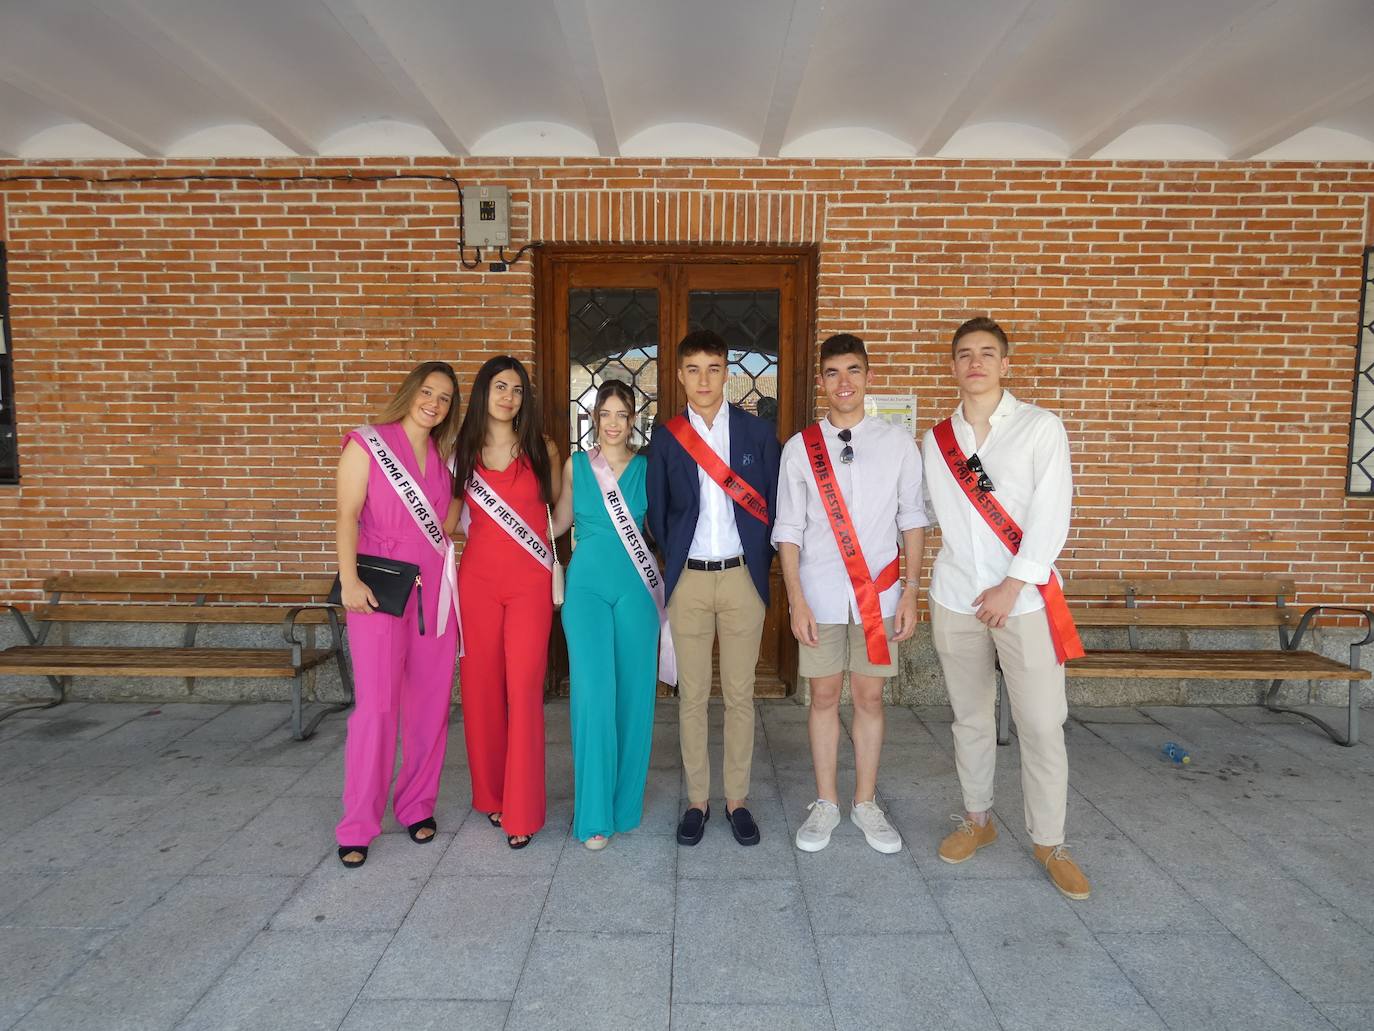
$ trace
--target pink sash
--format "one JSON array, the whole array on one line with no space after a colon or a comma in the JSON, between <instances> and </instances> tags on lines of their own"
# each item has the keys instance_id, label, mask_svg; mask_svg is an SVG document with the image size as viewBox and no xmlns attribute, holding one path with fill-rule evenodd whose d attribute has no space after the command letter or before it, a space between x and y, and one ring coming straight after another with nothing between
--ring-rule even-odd
<instances>
[{"instance_id":1,"label":"pink sash","mask_svg":"<svg viewBox=\"0 0 1374 1031\"><path fill-rule=\"evenodd\" d=\"M517 511L500 496L474 468L466 488L466 501L461 514L461 524L466 534L471 523L471 509L478 507L483 511L535 560L548 570L552 570L554 560L550 546L539 533L527 526Z\"/></svg>"},{"instance_id":2,"label":"pink sash","mask_svg":"<svg viewBox=\"0 0 1374 1031\"><path fill-rule=\"evenodd\" d=\"M441 517L430 511L426 497L420 487L416 485L376 428L366 424L356 431L367 447L423 536L443 558L443 573L438 604L438 636L442 637L446 631L449 610L453 610L461 647L462 638L461 623L457 592L455 546L443 532Z\"/></svg>"}]
</instances>

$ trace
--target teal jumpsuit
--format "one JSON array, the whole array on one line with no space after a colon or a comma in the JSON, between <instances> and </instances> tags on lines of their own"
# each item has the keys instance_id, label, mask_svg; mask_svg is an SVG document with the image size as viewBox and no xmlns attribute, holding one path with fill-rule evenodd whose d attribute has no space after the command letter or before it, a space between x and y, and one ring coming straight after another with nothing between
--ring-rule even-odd
<instances>
[{"instance_id":1,"label":"teal jumpsuit","mask_svg":"<svg viewBox=\"0 0 1374 1031\"><path fill-rule=\"evenodd\" d=\"M614 528L586 454L577 452L572 458L574 517L576 544L569 566L562 616L570 660L570 703L575 785L573 835L580 840L632 830L640 824L651 748L656 691L659 626L656 606ZM646 508L646 458L635 454L619 479L621 492L641 532Z\"/></svg>"}]
</instances>

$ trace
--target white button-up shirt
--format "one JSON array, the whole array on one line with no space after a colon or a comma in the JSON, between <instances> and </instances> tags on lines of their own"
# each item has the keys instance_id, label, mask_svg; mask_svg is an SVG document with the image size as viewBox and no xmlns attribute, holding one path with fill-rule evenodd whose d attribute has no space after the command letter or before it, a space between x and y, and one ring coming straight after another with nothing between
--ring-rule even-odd
<instances>
[{"instance_id":1,"label":"white button-up shirt","mask_svg":"<svg viewBox=\"0 0 1374 1031\"><path fill-rule=\"evenodd\" d=\"M876 576L897 556L899 533L929 525L922 501L922 467L915 441L901 428L876 418L865 418L851 430L852 464L841 463L839 457L845 443L838 438L839 430L827 418L820 422L834 477L843 496L870 574ZM861 623L858 604L809 463L800 432L783 446L772 543L791 543L800 547L800 583L805 598L818 624ZM895 614L903 589L901 580L879 596L884 618Z\"/></svg>"},{"instance_id":2,"label":"white button-up shirt","mask_svg":"<svg viewBox=\"0 0 1374 1031\"><path fill-rule=\"evenodd\" d=\"M1071 463L1068 439L1060 418L1040 407L1018 401L1006 390L990 418L990 431L981 447L976 446L974 430L964 417L961 405L952 416L954 435L966 457L976 454L995 488L993 495L1024 533L1019 552L1015 557L973 506L948 467L931 430L926 433L922 444L928 500L941 531L941 548L933 567L929 592L932 600L955 612L974 614L973 599L1009 576L1026 582L1010 614L1018 615L1043 609L1043 599L1035 585L1046 584L1069 531L1072 493Z\"/></svg>"},{"instance_id":3,"label":"white button-up shirt","mask_svg":"<svg viewBox=\"0 0 1374 1031\"><path fill-rule=\"evenodd\" d=\"M743 555L743 549L736 523L733 499L698 465L699 485L699 515L688 555L689 559L710 560L721 560ZM689 405L686 413L690 425L726 464L730 466L729 410L727 402L722 402L710 427Z\"/></svg>"}]
</instances>

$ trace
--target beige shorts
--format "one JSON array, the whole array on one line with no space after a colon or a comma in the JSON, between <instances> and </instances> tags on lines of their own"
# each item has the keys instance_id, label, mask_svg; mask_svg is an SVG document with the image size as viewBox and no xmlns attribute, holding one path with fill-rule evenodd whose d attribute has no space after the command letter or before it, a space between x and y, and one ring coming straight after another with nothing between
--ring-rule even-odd
<instances>
[{"instance_id":1,"label":"beige shorts","mask_svg":"<svg viewBox=\"0 0 1374 1031\"><path fill-rule=\"evenodd\" d=\"M862 675L887 678L897 675L897 644L893 641L894 617L883 620L891 662L885 665L876 665L869 661L862 625L851 622L847 624L818 624L818 643L815 647L799 644L799 675L809 678L827 677L846 671Z\"/></svg>"}]
</instances>

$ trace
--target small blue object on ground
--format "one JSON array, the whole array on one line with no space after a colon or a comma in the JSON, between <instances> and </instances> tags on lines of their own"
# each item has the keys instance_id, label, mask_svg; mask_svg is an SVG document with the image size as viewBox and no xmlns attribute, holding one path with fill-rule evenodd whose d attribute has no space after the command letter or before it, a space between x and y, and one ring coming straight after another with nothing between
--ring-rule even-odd
<instances>
[{"instance_id":1,"label":"small blue object on ground","mask_svg":"<svg viewBox=\"0 0 1374 1031\"><path fill-rule=\"evenodd\" d=\"M1190 754L1178 744L1174 742L1166 742L1162 748L1162 754L1169 759L1176 765L1190 764L1191 760Z\"/></svg>"}]
</instances>

